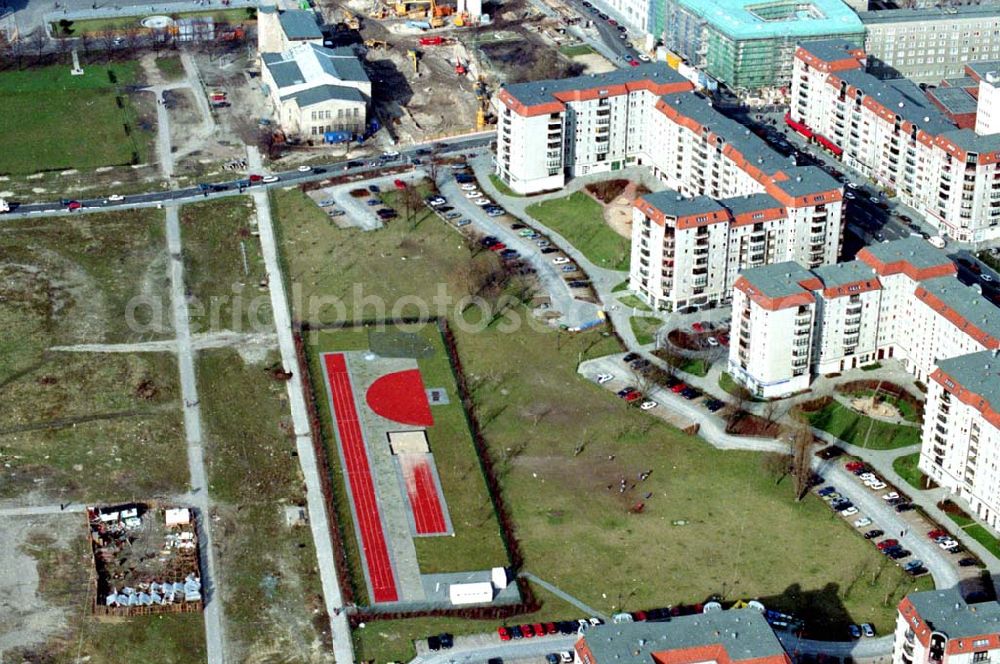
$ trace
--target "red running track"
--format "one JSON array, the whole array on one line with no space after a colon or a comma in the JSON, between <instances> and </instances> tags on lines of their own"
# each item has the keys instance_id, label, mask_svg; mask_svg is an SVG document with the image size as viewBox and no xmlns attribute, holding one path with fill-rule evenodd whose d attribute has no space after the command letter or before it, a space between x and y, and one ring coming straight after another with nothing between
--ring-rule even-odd
<instances>
[{"instance_id":1,"label":"red running track","mask_svg":"<svg viewBox=\"0 0 1000 664\"><path fill-rule=\"evenodd\" d=\"M374 602L393 602L399 599L378 507L371 473L344 354L330 353L323 356L332 401L355 512Z\"/></svg>"},{"instance_id":2,"label":"red running track","mask_svg":"<svg viewBox=\"0 0 1000 664\"><path fill-rule=\"evenodd\" d=\"M405 460L401 457L403 472L409 501L413 515L416 533L420 535L429 535L446 534L448 529L441 502L428 457L423 457L410 460Z\"/></svg>"}]
</instances>

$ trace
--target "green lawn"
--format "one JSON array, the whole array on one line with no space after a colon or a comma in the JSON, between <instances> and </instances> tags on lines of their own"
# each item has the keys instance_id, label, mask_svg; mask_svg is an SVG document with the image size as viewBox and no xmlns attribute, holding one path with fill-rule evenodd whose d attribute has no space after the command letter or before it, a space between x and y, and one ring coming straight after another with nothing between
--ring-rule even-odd
<instances>
[{"instance_id":1,"label":"green lawn","mask_svg":"<svg viewBox=\"0 0 1000 664\"><path fill-rule=\"evenodd\" d=\"M167 81L175 81L184 78L185 72L179 55L172 55L170 56L161 56L155 59L156 66Z\"/></svg>"},{"instance_id":2,"label":"green lawn","mask_svg":"<svg viewBox=\"0 0 1000 664\"><path fill-rule=\"evenodd\" d=\"M236 197L183 206L180 215L182 243L185 262L185 281L194 298L189 302L192 332L213 331L227 329L242 332L273 331L270 293L259 285L266 280L266 272L258 238L252 234L255 228L255 213L250 198Z\"/></svg>"},{"instance_id":3,"label":"green lawn","mask_svg":"<svg viewBox=\"0 0 1000 664\"><path fill-rule=\"evenodd\" d=\"M696 376L703 377L707 374L711 364L706 359L700 358L688 358L685 362L678 367L680 370Z\"/></svg>"},{"instance_id":4,"label":"green lawn","mask_svg":"<svg viewBox=\"0 0 1000 664\"><path fill-rule=\"evenodd\" d=\"M618 292L627 291L629 284L629 280L626 279L614 287L611 291L616 293Z\"/></svg>"},{"instance_id":5,"label":"green lawn","mask_svg":"<svg viewBox=\"0 0 1000 664\"><path fill-rule=\"evenodd\" d=\"M926 483L927 477L917 468L920 455L918 451L918 453L911 454L896 458L893 462L893 469L915 489L922 490L927 488Z\"/></svg>"},{"instance_id":6,"label":"green lawn","mask_svg":"<svg viewBox=\"0 0 1000 664\"><path fill-rule=\"evenodd\" d=\"M628 270L630 258L630 240L619 235L607 225L603 217L603 211L599 203L585 193L576 192L567 197L539 202L529 206L525 211L544 225L558 232L577 249L596 265L614 270Z\"/></svg>"},{"instance_id":7,"label":"green lawn","mask_svg":"<svg viewBox=\"0 0 1000 664\"><path fill-rule=\"evenodd\" d=\"M663 325L663 321L657 317L639 316L634 316L629 319L632 330L635 335L637 342L642 345L650 344L655 342L655 333Z\"/></svg>"},{"instance_id":8,"label":"green lawn","mask_svg":"<svg viewBox=\"0 0 1000 664\"><path fill-rule=\"evenodd\" d=\"M198 355L197 368L209 483L217 520L213 527L220 545L218 554L221 592L230 650L239 661L247 661L252 652L282 652L287 661L308 661L313 647L323 639L316 628L324 628L325 608L321 600L320 581L310 528L286 526L284 507L305 504L302 479L291 431L285 384L272 378L266 369L280 361L276 351L267 352L256 364L247 363L233 350L212 350Z\"/></svg>"},{"instance_id":9,"label":"green lawn","mask_svg":"<svg viewBox=\"0 0 1000 664\"><path fill-rule=\"evenodd\" d=\"M578 44L565 46L559 48L560 53L568 57L572 57L588 55L595 53L594 49L585 44Z\"/></svg>"},{"instance_id":10,"label":"green lawn","mask_svg":"<svg viewBox=\"0 0 1000 664\"><path fill-rule=\"evenodd\" d=\"M920 428L915 426L896 425L879 421L863 415L838 402L834 401L816 412L804 414L806 418L812 426L826 431L850 444L872 449L892 449L919 444L921 435Z\"/></svg>"},{"instance_id":11,"label":"green lawn","mask_svg":"<svg viewBox=\"0 0 1000 664\"><path fill-rule=\"evenodd\" d=\"M85 75L73 77L65 64L0 73L0 117L18 118L17 131L0 131L0 174L26 174L41 171L140 163L148 159L153 132L143 126L127 92L117 93L115 87L141 83L141 69L136 61L118 64L84 65Z\"/></svg>"},{"instance_id":12,"label":"green lawn","mask_svg":"<svg viewBox=\"0 0 1000 664\"><path fill-rule=\"evenodd\" d=\"M136 16L112 17L73 21L69 27L69 32L67 36L93 35L107 31L116 32L123 32L132 28L146 33L140 22L146 15ZM176 14L171 14L171 18L206 18L210 17L217 23L237 24L256 19L256 13L255 9L237 8L233 9L198 12L188 12ZM62 26L55 21L52 25L52 31L54 35L63 36Z\"/></svg>"},{"instance_id":13,"label":"green lawn","mask_svg":"<svg viewBox=\"0 0 1000 664\"><path fill-rule=\"evenodd\" d=\"M646 312L651 312L652 310L648 305L637 296L633 294L628 294L619 298L619 301L625 306Z\"/></svg>"},{"instance_id":14,"label":"green lawn","mask_svg":"<svg viewBox=\"0 0 1000 664\"><path fill-rule=\"evenodd\" d=\"M1000 542L983 526L970 517L962 514L957 514L950 512L946 512L949 518L953 521L965 532L982 545L991 553L996 556L1000 557Z\"/></svg>"},{"instance_id":15,"label":"green lawn","mask_svg":"<svg viewBox=\"0 0 1000 664\"><path fill-rule=\"evenodd\" d=\"M522 197L524 196L512 190L500 177L495 174L490 174L489 178L494 187L498 190L498 192L506 196L515 197Z\"/></svg>"}]
</instances>

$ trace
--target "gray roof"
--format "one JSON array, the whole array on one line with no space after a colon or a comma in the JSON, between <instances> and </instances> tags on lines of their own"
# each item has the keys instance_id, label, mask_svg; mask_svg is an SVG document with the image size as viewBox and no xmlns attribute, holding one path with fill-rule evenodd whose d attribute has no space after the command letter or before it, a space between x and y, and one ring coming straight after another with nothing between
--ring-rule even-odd
<instances>
[{"instance_id":1,"label":"gray roof","mask_svg":"<svg viewBox=\"0 0 1000 664\"><path fill-rule=\"evenodd\" d=\"M601 625L585 629L583 637L596 662L601 664L613 662L617 664L640 663L649 664L652 653L720 644L732 660L737 661L770 657L786 657L785 651L763 615L754 609L739 609L679 617L667 622L644 622Z\"/></svg>"},{"instance_id":2,"label":"gray roof","mask_svg":"<svg viewBox=\"0 0 1000 664\"><path fill-rule=\"evenodd\" d=\"M929 279L922 282L921 286L956 312L968 323L996 338L1000 338L1000 310L988 300L984 298L976 288L962 284L957 278L949 276ZM958 329L964 329L961 324Z\"/></svg>"},{"instance_id":3,"label":"gray roof","mask_svg":"<svg viewBox=\"0 0 1000 664\"><path fill-rule=\"evenodd\" d=\"M949 7L934 7L907 9L898 9L867 11L858 12L858 16L865 25L895 22L939 22L943 20L968 19L983 17L995 17L1000 18L1000 6L994 4L977 6L968 5Z\"/></svg>"},{"instance_id":4,"label":"gray roof","mask_svg":"<svg viewBox=\"0 0 1000 664\"><path fill-rule=\"evenodd\" d=\"M369 80L360 61L354 52L348 48L329 49L316 45L311 46L317 52L319 61L325 71L340 80L345 81L368 82Z\"/></svg>"},{"instance_id":5,"label":"gray roof","mask_svg":"<svg viewBox=\"0 0 1000 664\"><path fill-rule=\"evenodd\" d=\"M740 273L757 291L768 297L775 298L791 296L808 290L800 285L801 282L811 279L813 274L794 261L788 261L742 270Z\"/></svg>"},{"instance_id":6,"label":"gray roof","mask_svg":"<svg viewBox=\"0 0 1000 664\"><path fill-rule=\"evenodd\" d=\"M332 85L327 84L314 87L281 97L282 102L293 98L301 108L332 100L339 100L352 102L365 103L364 95L357 89L352 87Z\"/></svg>"},{"instance_id":7,"label":"gray roof","mask_svg":"<svg viewBox=\"0 0 1000 664\"><path fill-rule=\"evenodd\" d=\"M271 74L275 82L279 89L300 84L305 83L305 77L294 60L283 61L279 59L268 62L266 55L277 55L280 59L280 54L265 54L264 64Z\"/></svg>"},{"instance_id":8,"label":"gray roof","mask_svg":"<svg viewBox=\"0 0 1000 664\"><path fill-rule=\"evenodd\" d=\"M964 114L975 113L977 110L977 100L965 89L961 87L939 87L932 90L927 90L926 94L939 102L944 109L950 113L955 114Z\"/></svg>"},{"instance_id":9,"label":"gray roof","mask_svg":"<svg viewBox=\"0 0 1000 664\"><path fill-rule=\"evenodd\" d=\"M858 45L848 40L839 38L827 39L802 42L798 46L823 61L830 62L841 60L847 57L853 57L848 51L859 49Z\"/></svg>"},{"instance_id":10,"label":"gray roof","mask_svg":"<svg viewBox=\"0 0 1000 664\"><path fill-rule=\"evenodd\" d=\"M650 79L665 83L683 82L687 80L665 63L646 63L637 67L627 67L614 70L610 72L559 79L541 80L514 84L506 86L508 93L523 104L530 106L549 102L553 100L552 95L557 92L588 89L608 85L619 85L625 83Z\"/></svg>"},{"instance_id":11,"label":"gray roof","mask_svg":"<svg viewBox=\"0 0 1000 664\"><path fill-rule=\"evenodd\" d=\"M976 73L981 78L985 78L988 73L996 73L1000 68L1000 61L992 60L991 61L983 60L983 61L966 62L966 68ZM994 9L994 14L1000 18L1000 8Z\"/></svg>"},{"instance_id":12,"label":"gray roof","mask_svg":"<svg viewBox=\"0 0 1000 664\"><path fill-rule=\"evenodd\" d=\"M953 264L946 254L919 237L911 236L890 242L874 244L864 248L880 261L887 264L902 261L908 262L919 269L928 268L944 264Z\"/></svg>"},{"instance_id":13,"label":"gray roof","mask_svg":"<svg viewBox=\"0 0 1000 664\"><path fill-rule=\"evenodd\" d=\"M643 199L665 215L672 217L678 217L699 214L708 214L726 209L721 203L706 196L685 197L670 188L658 192L642 195Z\"/></svg>"},{"instance_id":14,"label":"gray roof","mask_svg":"<svg viewBox=\"0 0 1000 664\"><path fill-rule=\"evenodd\" d=\"M821 280L826 288L834 288L845 285L865 281L878 280L871 266L857 260L847 262L824 265L815 268L811 271Z\"/></svg>"},{"instance_id":15,"label":"gray roof","mask_svg":"<svg viewBox=\"0 0 1000 664\"><path fill-rule=\"evenodd\" d=\"M734 215L743 214L763 210L778 208L784 208L784 205L765 192L723 199L719 202Z\"/></svg>"},{"instance_id":16,"label":"gray roof","mask_svg":"<svg viewBox=\"0 0 1000 664\"><path fill-rule=\"evenodd\" d=\"M940 133L941 137L947 139L966 152L985 153L1000 151L1000 134L986 135L980 135L971 129L955 129L953 130Z\"/></svg>"},{"instance_id":17,"label":"gray roof","mask_svg":"<svg viewBox=\"0 0 1000 664\"><path fill-rule=\"evenodd\" d=\"M907 597L920 616L933 630L942 632L950 638L964 638L1000 632L1000 603L993 601L971 604L966 603L957 587L947 589L912 593ZM984 361L978 356L991 354L988 352L972 354L938 362L947 373L954 375L943 366L968 362L968 358L976 358L976 362L982 367ZM997 375L994 371L990 377L993 387L989 389L998 397L996 386L1000 386ZM994 358L990 363L994 366L1000 366ZM965 368L956 366L961 372Z\"/></svg>"},{"instance_id":18,"label":"gray roof","mask_svg":"<svg viewBox=\"0 0 1000 664\"><path fill-rule=\"evenodd\" d=\"M882 80L864 71L852 69L836 72L836 76L848 84L861 90L888 109L927 132L934 134L940 134L956 128L954 124L935 106L927 98L917 85L907 79Z\"/></svg>"},{"instance_id":19,"label":"gray roof","mask_svg":"<svg viewBox=\"0 0 1000 664\"><path fill-rule=\"evenodd\" d=\"M775 181L774 185L789 195L797 197L841 188L840 184L834 178L817 166L798 166L784 169L789 179L781 181Z\"/></svg>"},{"instance_id":20,"label":"gray roof","mask_svg":"<svg viewBox=\"0 0 1000 664\"><path fill-rule=\"evenodd\" d=\"M279 17L279 22L286 36L290 40L299 40L322 39L322 33L316 21L316 16L313 11L299 10L285 10L280 12Z\"/></svg>"},{"instance_id":21,"label":"gray roof","mask_svg":"<svg viewBox=\"0 0 1000 664\"><path fill-rule=\"evenodd\" d=\"M964 77L951 78L942 80L941 86L967 88L978 88L978 82L969 76L962 76Z\"/></svg>"}]
</instances>

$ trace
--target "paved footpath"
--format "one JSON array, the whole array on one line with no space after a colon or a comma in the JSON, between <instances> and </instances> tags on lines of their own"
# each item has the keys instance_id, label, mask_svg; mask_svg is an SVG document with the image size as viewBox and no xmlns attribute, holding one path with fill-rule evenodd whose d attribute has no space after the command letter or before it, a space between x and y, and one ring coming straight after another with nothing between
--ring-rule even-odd
<instances>
[{"instance_id":1,"label":"paved footpath","mask_svg":"<svg viewBox=\"0 0 1000 664\"><path fill-rule=\"evenodd\" d=\"M329 518L321 488L320 472L312 443L308 413L301 381L303 369L299 366L294 344L290 309L279 260L267 190L256 190L253 195L256 208L258 229L268 280L275 326L284 370L293 373L293 378L286 382L290 404L298 456L306 485L308 515L316 552L325 605L331 624L334 653L337 664L353 664L354 658L352 639L338 580L330 534ZM257 149L248 147L248 162L250 169L259 172L261 159Z\"/></svg>"},{"instance_id":2,"label":"paved footpath","mask_svg":"<svg viewBox=\"0 0 1000 664\"><path fill-rule=\"evenodd\" d=\"M210 525L211 521L207 479L205 467L199 402L187 302L185 291L178 207L171 205L166 208L166 235L171 258L170 273L172 309L180 377L190 479L190 501L199 513L199 533L202 568L202 589L206 599L204 614L206 637L207 661L211 664L220 664L225 661L224 640L221 600L213 581L218 578Z\"/></svg>"}]
</instances>

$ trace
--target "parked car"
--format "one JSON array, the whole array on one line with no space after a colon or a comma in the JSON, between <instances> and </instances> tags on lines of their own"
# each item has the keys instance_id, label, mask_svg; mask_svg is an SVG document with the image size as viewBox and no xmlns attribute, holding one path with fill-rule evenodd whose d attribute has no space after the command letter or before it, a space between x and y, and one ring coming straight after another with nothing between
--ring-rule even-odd
<instances>
[{"instance_id":1,"label":"parked car","mask_svg":"<svg viewBox=\"0 0 1000 664\"><path fill-rule=\"evenodd\" d=\"M639 406L643 410L650 410L654 408L658 405L656 401L650 401L645 401Z\"/></svg>"},{"instance_id":2,"label":"parked car","mask_svg":"<svg viewBox=\"0 0 1000 664\"><path fill-rule=\"evenodd\" d=\"M879 529L874 529L869 531L864 534L864 538L869 540L874 539L880 537L884 535L883 531Z\"/></svg>"},{"instance_id":3,"label":"parked car","mask_svg":"<svg viewBox=\"0 0 1000 664\"><path fill-rule=\"evenodd\" d=\"M497 631L498 635L501 641L510 641L512 637L510 631L506 626L498 626Z\"/></svg>"},{"instance_id":4,"label":"parked car","mask_svg":"<svg viewBox=\"0 0 1000 664\"><path fill-rule=\"evenodd\" d=\"M529 624L525 624L521 626L521 631L524 638L532 638L536 636L533 625Z\"/></svg>"},{"instance_id":5,"label":"parked car","mask_svg":"<svg viewBox=\"0 0 1000 664\"><path fill-rule=\"evenodd\" d=\"M887 501L899 498L899 494L897 492L893 491L885 494L882 496L883 500Z\"/></svg>"},{"instance_id":6,"label":"parked car","mask_svg":"<svg viewBox=\"0 0 1000 664\"><path fill-rule=\"evenodd\" d=\"M604 373L597 376L597 380L598 384L604 384L613 380L615 375L608 373Z\"/></svg>"},{"instance_id":7,"label":"parked car","mask_svg":"<svg viewBox=\"0 0 1000 664\"><path fill-rule=\"evenodd\" d=\"M898 546L899 544L898 540L894 539L887 539L875 544L879 550L883 550L891 547Z\"/></svg>"},{"instance_id":8,"label":"parked car","mask_svg":"<svg viewBox=\"0 0 1000 664\"><path fill-rule=\"evenodd\" d=\"M724 407L725 403L723 401L716 399L710 399L705 404L706 408L711 412L716 412Z\"/></svg>"},{"instance_id":9,"label":"parked car","mask_svg":"<svg viewBox=\"0 0 1000 664\"><path fill-rule=\"evenodd\" d=\"M916 507L911 503L902 503L895 506L896 512L901 513L913 510Z\"/></svg>"},{"instance_id":10,"label":"parked car","mask_svg":"<svg viewBox=\"0 0 1000 664\"><path fill-rule=\"evenodd\" d=\"M856 639L861 639L861 630L859 626L855 624L850 624L848 627L849 634L851 638Z\"/></svg>"},{"instance_id":11,"label":"parked car","mask_svg":"<svg viewBox=\"0 0 1000 664\"><path fill-rule=\"evenodd\" d=\"M427 642L429 650L434 651L438 651L441 649L441 645L440 640L438 636L434 635L427 638Z\"/></svg>"},{"instance_id":12,"label":"parked car","mask_svg":"<svg viewBox=\"0 0 1000 664\"><path fill-rule=\"evenodd\" d=\"M858 514L859 511L856 507L852 506L841 511L840 514L845 517L849 517Z\"/></svg>"},{"instance_id":13,"label":"parked car","mask_svg":"<svg viewBox=\"0 0 1000 664\"><path fill-rule=\"evenodd\" d=\"M872 520L867 517L862 517L854 522L854 526L858 528L865 527L871 524Z\"/></svg>"},{"instance_id":14,"label":"parked car","mask_svg":"<svg viewBox=\"0 0 1000 664\"><path fill-rule=\"evenodd\" d=\"M862 623L861 628L862 632L865 637L871 638L875 636L875 631L873 627L870 623Z\"/></svg>"},{"instance_id":15,"label":"parked car","mask_svg":"<svg viewBox=\"0 0 1000 664\"><path fill-rule=\"evenodd\" d=\"M978 564L978 559L971 557L966 557L958 560L958 565L962 567L967 567L974 566Z\"/></svg>"},{"instance_id":16,"label":"parked car","mask_svg":"<svg viewBox=\"0 0 1000 664\"><path fill-rule=\"evenodd\" d=\"M546 247L541 250L542 255L543 254L548 254L555 253L559 251L557 248L553 247Z\"/></svg>"}]
</instances>

